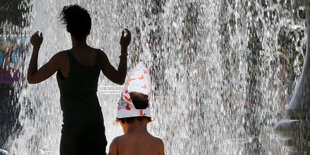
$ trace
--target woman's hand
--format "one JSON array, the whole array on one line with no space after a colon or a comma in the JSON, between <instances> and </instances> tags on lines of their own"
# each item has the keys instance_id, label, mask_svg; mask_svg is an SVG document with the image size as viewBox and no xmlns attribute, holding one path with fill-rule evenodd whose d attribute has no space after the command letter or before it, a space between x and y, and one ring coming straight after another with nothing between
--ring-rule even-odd
<instances>
[{"instance_id":1,"label":"woman's hand","mask_svg":"<svg viewBox=\"0 0 310 155\"><path fill-rule=\"evenodd\" d=\"M30 40L31 44L35 47L40 47L43 41L43 36L41 32L39 36L39 31L37 31L37 32L33 34Z\"/></svg>"},{"instance_id":2,"label":"woman's hand","mask_svg":"<svg viewBox=\"0 0 310 155\"><path fill-rule=\"evenodd\" d=\"M131 34L129 30L128 29L124 29L122 33L121 39L120 40L120 44L122 48L127 48L131 41ZM126 30L126 34L125 36L125 32Z\"/></svg>"}]
</instances>

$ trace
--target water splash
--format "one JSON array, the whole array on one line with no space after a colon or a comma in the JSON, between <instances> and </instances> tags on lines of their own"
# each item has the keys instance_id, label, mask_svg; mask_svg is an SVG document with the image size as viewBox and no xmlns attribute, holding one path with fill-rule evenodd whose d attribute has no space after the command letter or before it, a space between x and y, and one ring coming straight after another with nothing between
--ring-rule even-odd
<instances>
[{"instance_id":1,"label":"water splash","mask_svg":"<svg viewBox=\"0 0 310 155\"><path fill-rule=\"evenodd\" d=\"M103 49L107 54L114 66L118 66L119 44L120 32L125 26L131 30L134 38L129 51L129 70L140 60L144 61L150 69L153 83L153 109L154 121L149 125L150 132L164 139L166 154L256 154L264 152L268 154L284 154L283 149L272 132L272 128L276 122L282 118L279 102L287 102L290 98L301 70L301 62L305 48L304 24L302 18L302 10L296 11L294 2L287 0L283 1L265 0L242 1L238 0L215 0L209 1L195 0L187 1L165 0L120 2L101 0L87 2L80 0L63 1L59 0L31 1L32 11L28 14L32 17L31 24L25 31L29 33L38 30L44 33L44 40L39 58L39 66L48 61L57 51L70 48L70 38L64 27L59 21L59 13L64 5L73 4L79 4L87 9L91 15L93 25L88 41L90 45ZM13 154L58 154L61 125L61 113L59 103L59 93L54 75L48 80L38 85L28 85L22 88L19 99L21 106L20 119L23 129L18 138L12 140L13 145L10 150ZM121 134L120 127L112 125L116 115L116 104L119 98L117 91L122 92L117 86L109 82L105 77L100 76L99 88L106 86L116 87L112 94L98 93L105 121L107 139L109 143L115 137ZM288 55L290 62L285 79L280 79L277 75L281 69L280 61L272 54L279 50ZM28 65L31 51L25 59Z\"/></svg>"}]
</instances>

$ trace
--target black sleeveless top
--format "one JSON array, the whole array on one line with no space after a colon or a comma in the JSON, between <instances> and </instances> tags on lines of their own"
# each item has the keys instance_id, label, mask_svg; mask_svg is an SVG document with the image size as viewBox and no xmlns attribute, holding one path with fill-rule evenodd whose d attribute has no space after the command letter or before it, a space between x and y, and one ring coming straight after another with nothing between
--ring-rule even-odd
<instances>
[{"instance_id":1,"label":"black sleeveless top","mask_svg":"<svg viewBox=\"0 0 310 155\"><path fill-rule=\"evenodd\" d=\"M94 111L101 112L101 109L96 92L97 90L98 80L102 64L102 60L100 56L101 54L97 50L97 64L92 66L88 66L82 65L75 59L71 51L66 51L69 59L70 67L68 77L65 78L59 70L57 73L57 80L60 91L60 98L61 108L63 112L76 111Z\"/></svg>"}]
</instances>

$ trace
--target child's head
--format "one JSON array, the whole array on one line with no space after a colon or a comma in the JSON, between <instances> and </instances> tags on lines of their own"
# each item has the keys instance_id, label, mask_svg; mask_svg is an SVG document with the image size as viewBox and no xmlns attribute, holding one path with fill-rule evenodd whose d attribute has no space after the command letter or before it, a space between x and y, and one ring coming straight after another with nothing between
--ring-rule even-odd
<instances>
[{"instance_id":1,"label":"child's head","mask_svg":"<svg viewBox=\"0 0 310 155\"><path fill-rule=\"evenodd\" d=\"M81 40L84 38L90 33L91 25L91 18L88 12L83 8L77 5L71 5L69 6L65 6L62 11L60 15L62 16L61 20L63 20L67 27L68 32L72 34L77 40Z\"/></svg>"},{"instance_id":2,"label":"child's head","mask_svg":"<svg viewBox=\"0 0 310 155\"><path fill-rule=\"evenodd\" d=\"M130 96L133 104L136 109L146 109L149 105L148 96L144 94L136 92L133 92L129 93ZM136 120L141 121L145 120L149 122L151 121L151 117L143 116L139 116L135 117L130 117L122 118L118 118L118 121L124 124L127 123L131 124L132 123Z\"/></svg>"},{"instance_id":3,"label":"child's head","mask_svg":"<svg viewBox=\"0 0 310 155\"><path fill-rule=\"evenodd\" d=\"M150 77L146 68L143 63L139 63L133 70L128 79L125 85L123 92L122 92L120 101L118 103L117 120L121 123L123 127L123 129L125 124L131 124L137 121L140 122L151 122L150 101L151 90L150 88L151 86L150 81Z\"/></svg>"},{"instance_id":4,"label":"child's head","mask_svg":"<svg viewBox=\"0 0 310 155\"><path fill-rule=\"evenodd\" d=\"M133 117L129 117L121 118L117 118L117 122L120 123L123 129L124 133L127 133L128 131L128 125L136 123L142 123L146 124L150 122L151 122L151 117L143 116L137 116ZM149 106L148 101L148 96L141 93L136 92L133 92L129 93L133 104L136 109L141 109L141 110L145 109Z\"/></svg>"}]
</instances>

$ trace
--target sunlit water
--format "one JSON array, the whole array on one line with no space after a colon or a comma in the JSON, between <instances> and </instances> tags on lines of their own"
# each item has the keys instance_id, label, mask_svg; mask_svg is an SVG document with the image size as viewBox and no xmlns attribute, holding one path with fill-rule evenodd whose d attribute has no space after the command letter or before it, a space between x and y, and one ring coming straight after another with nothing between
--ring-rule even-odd
<instances>
[{"instance_id":1,"label":"sunlit water","mask_svg":"<svg viewBox=\"0 0 310 155\"><path fill-rule=\"evenodd\" d=\"M39 66L45 63L57 52L71 47L70 37L65 28L60 21L59 14L65 5L77 3L88 10L92 18L92 30L87 42L91 45L104 50L114 66L118 67L120 51L119 41L121 30L126 27L132 31L133 37L129 52L129 70L139 61L145 62L151 72L153 91L152 102L153 122L148 126L151 133L163 139L165 146L165 150L167 155L190 154L198 155L217 154L284 154L284 149L272 131L273 125L283 117L283 112L280 106L279 102L288 102L300 74L305 46L303 13L296 8L294 2L289 0L242 0L219 0L189 1L163 0L143 1L139 0L127 2L100 0L87 1L79 0L35 0L28 5L33 7L28 16L32 24L23 31L30 34L38 30L43 32L44 40L39 57ZM22 125L22 130L17 138L12 138L9 144L11 154L21 155L58 154L62 120L62 113L60 109L59 94L55 76L37 85L29 85L24 82L24 86L15 89L22 89L18 95L21 108L19 119ZM105 121L107 139L110 144L113 138L122 134L121 127L113 125L116 115L116 108L122 88L108 81L102 74L99 83L98 93ZM272 54L279 50L286 54L290 61L285 79L281 79L277 76L281 68L279 59ZM26 55L26 65L28 65L31 53L31 47Z\"/></svg>"}]
</instances>

